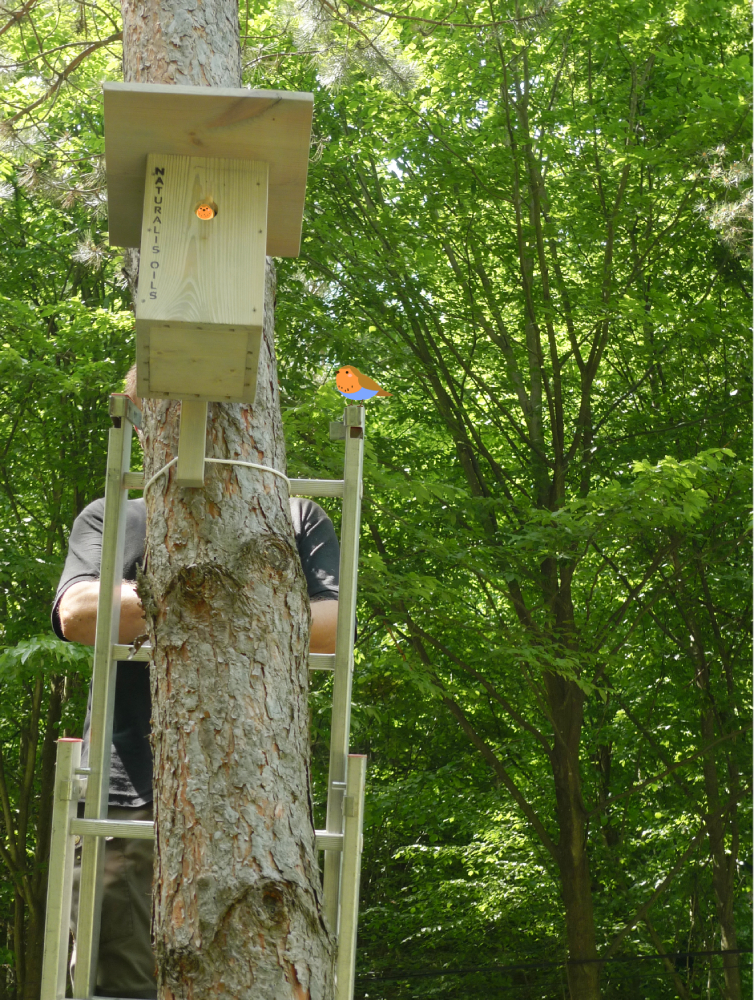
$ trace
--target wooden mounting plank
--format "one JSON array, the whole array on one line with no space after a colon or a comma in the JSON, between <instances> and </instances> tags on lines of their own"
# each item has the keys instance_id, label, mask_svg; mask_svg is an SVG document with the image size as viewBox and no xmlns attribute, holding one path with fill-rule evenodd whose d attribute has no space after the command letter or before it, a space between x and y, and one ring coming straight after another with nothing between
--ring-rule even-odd
<instances>
[{"instance_id":1,"label":"wooden mounting plank","mask_svg":"<svg viewBox=\"0 0 754 1000\"><path fill-rule=\"evenodd\" d=\"M176 482L179 487L204 487L204 478L207 414L208 407L206 402L199 402L192 400L182 400L181 407Z\"/></svg>"},{"instance_id":2,"label":"wooden mounting plank","mask_svg":"<svg viewBox=\"0 0 754 1000\"><path fill-rule=\"evenodd\" d=\"M110 244L118 246L140 246L147 155L153 153L267 162L270 178L266 253L271 256L297 257L299 251L308 165L314 95L307 93L106 82L104 86L105 136Z\"/></svg>"},{"instance_id":3,"label":"wooden mounting plank","mask_svg":"<svg viewBox=\"0 0 754 1000\"><path fill-rule=\"evenodd\" d=\"M142 472L126 472L123 477L123 487L128 490L143 490L145 480Z\"/></svg>"}]
</instances>

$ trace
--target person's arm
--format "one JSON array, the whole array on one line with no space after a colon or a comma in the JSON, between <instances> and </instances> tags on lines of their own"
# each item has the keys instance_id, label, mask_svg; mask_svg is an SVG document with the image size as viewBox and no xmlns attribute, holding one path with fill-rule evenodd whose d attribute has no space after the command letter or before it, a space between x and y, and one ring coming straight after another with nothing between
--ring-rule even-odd
<instances>
[{"instance_id":1,"label":"person's arm","mask_svg":"<svg viewBox=\"0 0 754 1000\"><path fill-rule=\"evenodd\" d=\"M322 600L311 603L311 620L310 653L325 653L330 654L335 652L335 643L337 623L338 605L338 600Z\"/></svg>"},{"instance_id":2,"label":"person's arm","mask_svg":"<svg viewBox=\"0 0 754 1000\"><path fill-rule=\"evenodd\" d=\"M100 585L98 581L82 581L72 585L60 598L58 609L62 631L65 639L94 646ZM135 589L135 584L123 583L121 587L121 609L119 639L120 643L129 644L146 631L145 620L141 604Z\"/></svg>"},{"instance_id":3,"label":"person's arm","mask_svg":"<svg viewBox=\"0 0 754 1000\"><path fill-rule=\"evenodd\" d=\"M88 645L94 645L99 591L99 581L74 583L63 595L59 604L59 613L62 630L66 639ZM337 622L338 601L315 601L311 606L312 622L310 644L310 651L314 653L334 653ZM127 645L145 632L145 621L141 604L133 584L123 583L121 591L121 613L119 641Z\"/></svg>"},{"instance_id":4,"label":"person's arm","mask_svg":"<svg viewBox=\"0 0 754 1000\"><path fill-rule=\"evenodd\" d=\"M298 551L304 573L311 602L311 616L310 653L334 654L337 623L338 603L339 547L333 524L323 509L311 500L299 498L291 498L290 502L292 518Z\"/></svg>"}]
</instances>

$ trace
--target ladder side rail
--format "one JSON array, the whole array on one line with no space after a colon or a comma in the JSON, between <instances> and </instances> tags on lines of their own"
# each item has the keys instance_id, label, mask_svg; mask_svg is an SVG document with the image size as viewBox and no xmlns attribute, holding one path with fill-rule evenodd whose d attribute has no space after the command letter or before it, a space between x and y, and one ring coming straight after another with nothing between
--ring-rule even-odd
<instances>
[{"instance_id":1,"label":"ladder side rail","mask_svg":"<svg viewBox=\"0 0 754 1000\"><path fill-rule=\"evenodd\" d=\"M344 415L345 432L344 485L340 546L339 599L334 670L327 806L326 831L332 833L343 833L342 803L345 785L349 745L354 636L357 590L365 418L363 406L347 406ZM324 859L323 889L326 915L332 931L337 934L341 852L326 851Z\"/></svg>"},{"instance_id":2,"label":"ladder side rail","mask_svg":"<svg viewBox=\"0 0 754 1000\"><path fill-rule=\"evenodd\" d=\"M77 739L59 739L57 746L49 860L44 944L40 1000L61 1000L65 997L75 848L75 840L68 827L76 814L79 786L75 773L80 764L82 741Z\"/></svg>"},{"instance_id":3,"label":"ladder side rail","mask_svg":"<svg viewBox=\"0 0 754 1000\"><path fill-rule=\"evenodd\" d=\"M123 476L129 471L133 421L137 422L137 412L126 395L112 395L110 399L110 412L114 425L109 432L99 593L93 667L88 780L84 814L87 819L103 819L107 816L116 666L112 651L119 638L121 591L125 536L127 491ZM100 837L86 836L82 840L82 859L78 919L76 933L76 960L74 995L80 998L90 998L96 986L96 970L98 953L105 843Z\"/></svg>"},{"instance_id":4,"label":"ladder side rail","mask_svg":"<svg viewBox=\"0 0 754 1000\"><path fill-rule=\"evenodd\" d=\"M336 973L335 1000L353 1000L361 862L363 842L363 821L366 767L366 755L348 755L346 793L344 800L344 827L340 895L340 916Z\"/></svg>"}]
</instances>

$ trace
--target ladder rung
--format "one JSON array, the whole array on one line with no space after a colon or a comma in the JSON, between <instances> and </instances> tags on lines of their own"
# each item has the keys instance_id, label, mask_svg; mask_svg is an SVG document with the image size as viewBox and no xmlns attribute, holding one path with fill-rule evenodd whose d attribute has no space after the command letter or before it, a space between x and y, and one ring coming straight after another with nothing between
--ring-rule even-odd
<instances>
[{"instance_id":1,"label":"ladder rung","mask_svg":"<svg viewBox=\"0 0 754 1000\"><path fill-rule=\"evenodd\" d=\"M344 493L344 480L290 479L290 494L294 496L329 497L343 497Z\"/></svg>"},{"instance_id":2,"label":"ladder rung","mask_svg":"<svg viewBox=\"0 0 754 1000\"><path fill-rule=\"evenodd\" d=\"M315 831L315 842L317 850L328 850L341 851L343 843L343 834L337 833L329 833L325 831Z\"/></svg>"},{"instance_id":3,"label":"ladder rung","mask_svg":"<svg viewBox=\"0 0 754 1000\"><path fill-rule=\"evenodd\" d=\"M108 998L101 997L96 994L94 994L91 998L91 1000L108 1000ZM127 998L114 998L114 1000L127 1000Z\"/></svg>"},{"instance_id":4,"label":"ladder rung","mask_svg":"<svg viewBox=\"0 0 754 1000\"><path fill-rule=\"evenodd\" d=\"M152 648L150 644L144 644L132 655L130 646L125 644L114 644L112 654L114 660L129 660L140 662L149 662ZM309 654L309 670L322 671L334 670L335 654Z\"/></svg>"},{"instance_id":5,"label":"ladder rung","mask_svg":"<svg viewBox=\"0 0 754 1000\"><path fill-rule=\"evenodd\" d=\"M319 654L309 653L309 670L316 671L330 671L334 670L335 664L335 654Z\"/></svg>"},{"instance_id":6,"label":"ladder rung","mask_svg":"<svg viewBox=\"0 0 754 1000\"><path fill-rule=\"evenodd\" d=\"M327 497L344 497L344 480L310 479L290 479L290 494L296 496ZM123 476L123 487L127 489L136 490L144 489L144 475L140 472L125 472Z\"/></svg>"},{"instance_id":7,"label":"ladder rung","mask_svg":"<svg viewBox=\"0 0 754 1000\"><path fill-rule=\"evenodd\" d=\"M131 651L131 646L124 644L115 644L112 648L112 656L114 660L131 660L141 662L149 662L152 645L148 644L141 645L138 650L133 653Z\"/></svg>"},{"instance_id":8,"label":"ladder rung","mask_svg":"<svg viewBox=\"0 0 754 1000\"><path fill-rule=\"evenodd\" d=\"M76 818L71 820L69 830L71 835L84 835L104 837L118 837L126 839L154 839L154 824L150 821L121 821L102 819L94 819ZM338 851L342 849L343 835L338 833L330 833L326 831L315 831L315 842L317 850L334 850Z\"/></svg>"},{"instance_id":9,"label":"ladder rung","mask_svg":"<svg viewBox=\"0 0 754 1000\"><path fill-rule=\"evenodd\" d=\"M154 824L150 821L121 821L102 819L95 819L77 818L70 821L70 834L106 837L119 837L129 839L154 839Z\"/></svg>"},{"instance_id":10,"label":"ladder rung","mask_svg":"<svg viewBox=\"0 0 754 1000\"><path fill-rule=\"evenodd\" d=\"M142 472L127 472L123 474L123 487L127 489L138 490L142 490L144 486L144 476Z\"/></svg>"}]
</instances>

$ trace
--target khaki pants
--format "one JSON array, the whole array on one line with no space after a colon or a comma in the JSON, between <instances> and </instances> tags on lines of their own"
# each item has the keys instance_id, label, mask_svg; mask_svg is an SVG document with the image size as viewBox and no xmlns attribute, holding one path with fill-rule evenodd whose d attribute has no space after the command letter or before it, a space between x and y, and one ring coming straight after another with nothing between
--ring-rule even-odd
<instances>
[{"instance_id":1,"label":"khaki pants","mask_svg":"<svg viewBox=\"0 0 754 1000\"><path fill-rule=\"evenodd\" d=\"M95 994L105 997L132 998L139 1000L152 1000L158 996L151 939L151 909L153 870L153 841L107 838L105 848L105 864L101 926ZM142 808L109 807L107 818L121 820L153 820L152 805ZM80 847L76 852L74 875L71 929L75 939L80 879ZM74 946L71 968L72 976L75 965L76 950Z\"/></svg>"}]
</instances>

